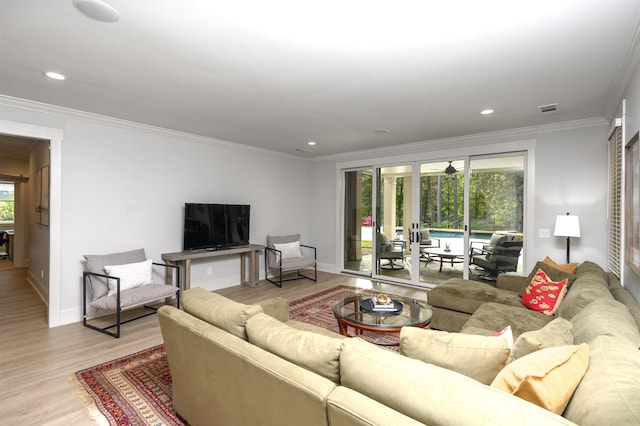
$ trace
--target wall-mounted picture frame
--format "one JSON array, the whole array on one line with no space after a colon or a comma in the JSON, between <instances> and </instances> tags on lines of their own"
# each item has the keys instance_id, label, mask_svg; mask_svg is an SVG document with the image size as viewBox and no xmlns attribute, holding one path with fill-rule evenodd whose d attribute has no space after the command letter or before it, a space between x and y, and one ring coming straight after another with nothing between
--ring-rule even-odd
<instances>
[{"instance_id":1,"label":"wall-mounted picture frame","mask_svg":"<svg viewBox=\"0 0 640 426\"><path fill-rule=\"evenodd\" d=\"M625 263L640 276L640 140L640 133L636 133L625 147L625 214L626 218L625 223L625 242Z\"/></svg>"}]
</instances>

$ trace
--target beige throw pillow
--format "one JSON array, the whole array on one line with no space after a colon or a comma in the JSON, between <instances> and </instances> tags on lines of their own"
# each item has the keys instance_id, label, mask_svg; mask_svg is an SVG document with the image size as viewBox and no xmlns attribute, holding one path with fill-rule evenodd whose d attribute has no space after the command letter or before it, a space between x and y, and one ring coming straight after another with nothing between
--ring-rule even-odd
<instances>
[{"instance_id":1,"label":"beige throw pillow","mask_svg":"<svg viewBox=\"0 0 640 426\"><path fill-rule=\"evenodd\" d=\"M336 383L340 383L339 362L342 339L329 337L325 335L296 329L263 313L259 313L249 319L246 324L246 330L249 342L278 356L318 374Z\"/></svg>"},{"instance_id":2,"label":"beige throw pillow","mask_svg":"<svg viewBox=\"0 0 640 426\"><path fill-rule=\"evenodd\" d=\"M413 327L402 327L400 335L400 350L403 355L458 372L472 378L484 384L489 384L504 367L510 352L510 348L507 342L503 337L474 335L422 329Z\"/></svg>"},{"instance_id":3,"label":"beige throw pillow","mask_svg":"<svg viewBox=\"0 0 640 426\"><path fill-rule=\"evenodd\" d=\"M491 384L491 386L517 396L557 414L561 415L588 368L589 360L589 348L587 344L582 344L578 346L562 346L543 349L525 356L507 365L496 377Z\"/></svg>"},{"instance_id":4,"label":"beige throw pillow","mask_svg":"<svg viewBox=\"0 0 640 426\"><path fill-rule=\"evenodd\" d=\"M558 317L540 329L526 332L521 334L515 341L508 359L507 364L530 353L550 347L570 345L573 345L573 328L572 323L560 317Z\"/></svg>"},{"instance_id":5,"label":"beige throw pillow","mask_svg":"<svg viewBox=\"0 0 640 426\"><path fill-rule=\"evenodd\" d=\"M188 289L183 294L183 309L188 313L196 317L228 332L244 340L247 340L245 328L245 324L248 319L254 315L263 311L261 306L257 305L247 305L234 301L216 293L208 291L199 287Z\"/></svg>"},{"instance_id":6,"label":"beige throw pillow","mask_svg":"<svg viewBox=\"0 0 640 426\"><path fill-rule=\"evenodd\" d=\"M548 256L542 261L546 264L554 268L567 273L571 274L575 274L576 271L579 264L579 263L558 264L549 257Z\"/></svg>"}]
</instances>

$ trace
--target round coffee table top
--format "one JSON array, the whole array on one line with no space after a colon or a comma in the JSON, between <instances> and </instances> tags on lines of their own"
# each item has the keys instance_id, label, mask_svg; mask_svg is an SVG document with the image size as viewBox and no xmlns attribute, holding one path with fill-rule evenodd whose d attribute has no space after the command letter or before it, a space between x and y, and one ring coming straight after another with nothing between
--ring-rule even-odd
<instances>
[{"instance_id":1,"label":"round coffee table top","mask_svg":"<svg viewBox=\"0 0 640 426\"><path fill-rule=\"evenodd\" d=\"M399 333L402 326L412 326L424 328L430 323L432 315L432 310L424 301L398 296L391 296L392 300L399 303L402 307L397 311L371 311L367 302L372 296L372 294L361 294L357 295L345 297L338 301L333 307L333 312L340 325L348 325L353 327L358 330L386 333ZM396 302L396 306L400 307Z\"/></svg>"},{"instance_id":2,"label":"round coffee table top","mask_svg":"<svg viewBox=\"0 0 640 426\"><path fill-rule=\"evenodd\" d=\"M443 248L427 248L422 250L422 252L427 254L449 258L464 258L464 253L454 250L447 250Z\"/></svg>"}]
</instances>

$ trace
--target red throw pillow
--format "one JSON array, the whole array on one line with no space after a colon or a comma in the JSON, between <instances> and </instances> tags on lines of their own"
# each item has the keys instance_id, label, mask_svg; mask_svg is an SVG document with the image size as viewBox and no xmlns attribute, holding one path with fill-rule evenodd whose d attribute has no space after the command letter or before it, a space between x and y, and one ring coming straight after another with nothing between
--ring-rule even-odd
<instances>
[{"instance_id":1,"label":"red throw pillow","mask_svg":"<svg viewBox=\"0 0 640 426\"><path fill-rule=\"evenodd\" d=\"M521 302L525 306L530 309L541 312L546 315L553 315L558 308L563 298L567 291L567 279L557 282L552 281L542 269L538 269L532 280L525 289Z\"/></svg>"}]
</instances>

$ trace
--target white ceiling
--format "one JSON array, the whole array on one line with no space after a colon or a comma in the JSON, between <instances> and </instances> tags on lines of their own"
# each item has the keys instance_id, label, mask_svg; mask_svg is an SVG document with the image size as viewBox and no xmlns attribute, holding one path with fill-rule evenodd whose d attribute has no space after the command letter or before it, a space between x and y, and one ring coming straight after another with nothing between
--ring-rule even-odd
<instances>
[{"instance_id":1,"label":"white ceiling","mask_svg":"<svg viewBox=\"0 0 640 426\"><path fill-rule=\"evenodd\" d=\"M77 12L71 0L1 0L0 5L0 93L7 95L210 137L309 157L594 117L611 118L625 83L625 67L636 63L640 0L536 0L434 1L326 0L319 2L296 0L245 1L239 0L105 0L121 15L118 23L100 23ZM559 102L559 112L542 116L537 106ZM51 70L66 74L66 81L47 79L42 72ZM485 107L496 110L492 116L479 115ZM389 129L388 133L378 134L375 129ZM318 142L313 148L306 144L311 140Z\"/></svg>"}]
</instances>

